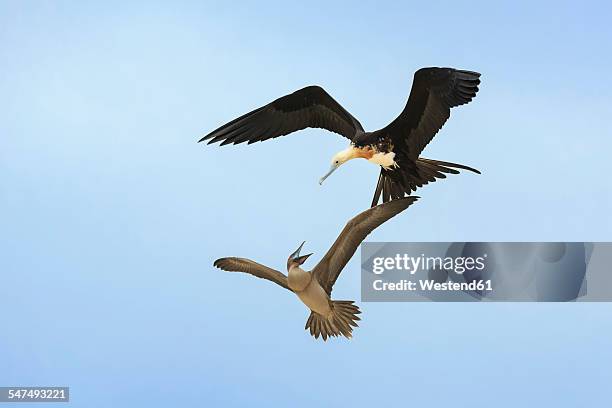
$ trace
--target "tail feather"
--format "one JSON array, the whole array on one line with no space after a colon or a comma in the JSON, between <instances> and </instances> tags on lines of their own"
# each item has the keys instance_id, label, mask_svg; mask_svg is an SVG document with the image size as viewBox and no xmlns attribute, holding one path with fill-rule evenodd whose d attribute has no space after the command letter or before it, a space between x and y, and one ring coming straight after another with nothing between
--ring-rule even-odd
<instances>
[{"instance_id":1,"label":"tail feather","mask_svg":"<svg viewBox=\"0 0 612 408\"><path fill-rule=\"evenodd\" d=\"M381 169L371 206L376 206L381 198L383 203L395 199L401 198L406 195L410 195L412 191L438 179L446 178L446 174L458 174L459 170L465 170L480 174L480 171L471 167L465 165L449 162L435 160L419 157L416 162L416 177L413 171L407 172L403 171L402 166L398 169L390 170Z\"/></svg>"},{"instance_id":2,"label":"tail feather","mask_svg":"<svg viewBox=\"0 0 612 408\"><path fill-rule=\"evenodd\" d=\"M358 307L351 301L332 301L332 313L327 317L321 315L312 311L305 325L305 329L309 330L311 335L317 339L321 336L324 341L332 337L343 336L350 339L352 336L352 331L354 327L358 327L357 323L360 319L357 315L361 313Z\"/></svg>"},{"instance_id":3,"label":"tail feather","mask_svg":"<svg viewBox=\"0 0 612 408\"><path fill-rule=\"evenodd\" d=\"M466 170L478 174L482 173L478 170L469 166L456 163L418 157L417 162L417 166L420 171L423 166L428 166L444 173L459 174L458 169Z\"/></svg>"}]
</instances>

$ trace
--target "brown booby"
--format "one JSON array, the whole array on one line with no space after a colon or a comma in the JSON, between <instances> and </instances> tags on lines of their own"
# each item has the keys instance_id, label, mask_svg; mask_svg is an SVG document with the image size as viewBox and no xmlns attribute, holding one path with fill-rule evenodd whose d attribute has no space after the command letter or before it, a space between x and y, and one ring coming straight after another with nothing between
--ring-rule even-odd
<instances>
[{"instance_id":1,"label":"brown booby","mask_svg":"<svg viewBox=\"0 0 612 408\"><path fill-rule=\"evenodd\" d=\"M409 195L412 191L439 178L446 178L445 173L458 174L460 169L481 173L475 169L464 165L419 157L422 151L450 117L450 108L469 103L477 94L480 74L476 72L456 69L431 67L420 69L415 73L411 91L406 106L397 118L385 127L373 132L365 132L360 122L319 86L309 86L279 98L268 104L243 115L222 126L200 139L209 143L221 142L221 145L259 142L285 135L307 128L322 128L339 134L351 140L349 147L333 156L330 170L320 179L320 183L345 162L357 158L364 158L382 168L371 205L376 205L382 196L383 202Z\"/></svg>"},{"instance_id":2,"label":"brown booby","mask_svg":"<svg viewBox=\"0 0 612 408\"><path fill-rule=\"evenodd\" d=\"M305 327L316 339L320 336L324 339L341 335L351 339L353 327L357 327L359 309L353 301L331 300L332 289L339 275L366 236L383 223L403 211L419 198L415 196L409 196L375 206L361 213L350 220L325 255L311 271L303 270L301 266L311 254L300 255L304 242L287 259L288 276L276 270L248 259L232 257L219 259L214 262L214 266L226 271L247 273L257 277L269 280L294 293L311 311Z\"/></svg>"}]
</instances>

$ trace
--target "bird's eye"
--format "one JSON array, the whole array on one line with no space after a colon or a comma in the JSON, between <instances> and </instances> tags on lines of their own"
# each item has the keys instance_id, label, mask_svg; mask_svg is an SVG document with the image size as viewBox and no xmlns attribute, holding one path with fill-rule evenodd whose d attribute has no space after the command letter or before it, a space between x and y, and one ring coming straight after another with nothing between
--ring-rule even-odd
<instances>
[{"instance_id":1,"label":"bird's eye","mask_svg":"<svg viewBox=\"0 0 612 408\"><path fill-rule=\"evenodd\" d=\"M340 162L337 160L336 159L335 164L338 164Z\"/></svg>"}]
</instances>

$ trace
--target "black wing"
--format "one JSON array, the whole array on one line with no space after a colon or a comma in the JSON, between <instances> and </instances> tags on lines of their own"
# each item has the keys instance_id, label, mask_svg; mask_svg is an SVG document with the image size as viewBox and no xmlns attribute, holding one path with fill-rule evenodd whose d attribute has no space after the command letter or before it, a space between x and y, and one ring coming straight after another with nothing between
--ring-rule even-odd
<instances>
[{"instance_id":1,"label":"black wing","mask_svg":"<svg viewBox=\"0 0 612 408\"><path fill-rule=\"evenodd\" d=\"M305 128L323 128L341 135L351 140L357 131L363 131L361 124L322 88L318 86L309 86L293 93L282 97L264 106L254 110L220 127L204 137L200 141L209 140L208 144L222 141L221 145L232 144L237 144L245 142L252 143L286 135Z\"/></svg>"},{"instance_id":2,"label":"black wing","mask_svg":"<svg viewBox=\"0 0 612 408\"><path fill-rule=\"evenodd\" d=\"M407 208L420 197L410 196L404 198L391 201L369 209L359 214L350 220L344 228L332 246L321 260L312 271L313 277L315 277L328 294L331 295L332 288L340 273L351 258L363 240L375 229L386 221L398 214Z\"/></svg>"},{"instance_id":3,"label":"black wing","mask_svg":"<svg viewBox=\"0 0 612 408\"><path fill-rule=\"evenodd\" d=\"M228 257L230 258L224 258L218 259L214 262L214 266L225 271L234 272L242 272L250 274L257 277L271 281L289 290L291 290L288 286L287 277L282 273L276 270L248 259L244 258Z\"/></svg>"},{"instance_id":4,"label":"black wing","mask_svg":"<svg viewBox=\"0 0 612 408\"><path fill-rule=\"evenodd\" d=\"M480 74L472 71L457 70L452 68L422 68L415 73L412 88L406 106L400 115L386 127L374 132L378 138L390 137L394 144L394 150L398 149L403 150L408 157L415 161L426 146L441 128L450 116L450 108L468 103L477 95Z\"/></svg>"}]
</instances>

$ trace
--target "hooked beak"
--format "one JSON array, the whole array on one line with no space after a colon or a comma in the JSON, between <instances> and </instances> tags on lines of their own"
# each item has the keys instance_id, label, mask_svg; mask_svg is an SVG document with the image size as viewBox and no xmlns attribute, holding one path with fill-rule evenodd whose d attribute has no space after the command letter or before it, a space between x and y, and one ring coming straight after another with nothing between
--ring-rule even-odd
<instances>
[{"instance_id":1,"label":"hooked beak","mask_svg":"<svg viewBox=\"0 0 612 408\"><path fill-rule=\"evenodd\" d=\"M320 178L319 183L321 185L323 184L324 180L332 174L332 173L340 166L336 164L332 164L329 170L324 176Z\"/></svg>"},{"instance_id":2,"label":"hooked beak","mask_svg":"<svg viewBox=\"0 0 612 408\"><path fill-rule=\"evenodd\" d=\"M300 265L305 262L308 257L312 255L312 253L306 255L300 256L300 252L302 248L305 243L305 240L298 248L295 252L291 254L289 258L293 261Z\"/></svg>"}]
</instances>

